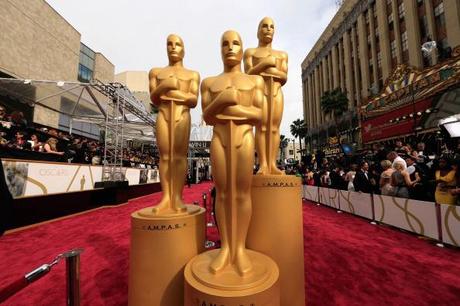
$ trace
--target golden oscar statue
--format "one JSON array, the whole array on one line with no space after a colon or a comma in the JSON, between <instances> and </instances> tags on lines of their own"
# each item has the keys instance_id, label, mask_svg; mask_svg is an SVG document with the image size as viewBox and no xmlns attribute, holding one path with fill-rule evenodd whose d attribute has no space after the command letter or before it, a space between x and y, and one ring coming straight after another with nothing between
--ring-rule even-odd
<instances>
[{"instance_id":1,"label":"golden oscar statue","mask_svg":"<svg viewBox=\"0 0 460 306\"><path fill-rule=\"evenodd\" d=\"M257 152L260 166L258 174L283 174L283 172L277 168L276 161L277 153L279 152L280 134L279 129L283 112L283 94L281 88L287 81L288 57L286 53L281 51L273 50L271 46L274 33L274 24L271 18L265 17L259 24L258 32L259 46L256 48L250 48L245 51L244 56L244 64L246 73L253 75L259 75L263 77L265 82L265 86L264 93L266 98L263 109L262 123L256 126L256 134Z\"/></svg>"},{"instance_id":2,"label":"golden oscar statue","mask_svg":"<svg viewBox=\"0 0 460 306\"><path fill-rule=\"evenodd\" d=\"M160 154L160 181L163 193L161 201L155 206L142 209L132 214L131 221L131 242L129 288L129 305L161 305L168 306L183 305L183 268L189 260L204 250L205 234L205 218L204 209L194 205L183 205L182 194L187 168L187 155L191 122L189 109L196 106L200 79L199 74L183 67L184 47L182 39L176 35L169 35L167 39L167 50L169 65L163 68L154 68L149 72L150 95L152 103L159 109L156 125L156 136Z\"/></svg>"},{"instance_id":3,"label":"golden oscar statue","mask_svg":"<svg viewBox=\"0 0 460 306\"><path fill-rule=\"evenodd\" d=\"M224 305L228 306L251 305L279 305L278 269L274 261L265 255L246 249L246 238L251 216L251 185L254 160L254 143L253 126L261 122L264 84L262 77L244 74L241 70L241 63L243 55L242 41L238 33L230 30L223 34L221 41L221 54L224 65L224 72L217 76L205 79L201 85L203 116L207 123L214 126L211 148L211 160L216 190L216 212L222 244L221 249L206 252L195 257L185 267L185 305Z\"/></svg>"},{"instance_id":4,"label":"golden oscar statue","mask_svg":"<svg viewBox=\"0 0 460 306\"><path fill-rule=\"evenodd\" d=\"M272 49L272 42L275 31L275 26L272 18L266 17L259 22L257 34L259 44L257 48L246 49L244 56L245 71L249 74L259 75L263 77L265 85L264 89L265 99L263 110L262 122L256 126L256 140L260 169L253 179L252 186L253 217L249 228L247 244L248 248L264 253L274 259L278 266L280 273L281 305L297 306L305 304L304 281L302 204L301 199L301 182L299 177L287 175L277 168L276 159L279 150L280 136L279 127L281 122L283 110L283 94L281 88L287 81L288 57L286 53Z\"/></svg>"}]
</instances>

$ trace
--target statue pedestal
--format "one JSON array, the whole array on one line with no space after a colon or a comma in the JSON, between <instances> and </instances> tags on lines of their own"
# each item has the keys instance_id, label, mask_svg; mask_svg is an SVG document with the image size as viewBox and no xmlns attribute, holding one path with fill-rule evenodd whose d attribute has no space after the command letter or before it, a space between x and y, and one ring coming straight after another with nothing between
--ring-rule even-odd
<instances>
[{"instance_id":1,"label":"statue pedestal","mask_svg":"<svg viewBox=\"0 0 460 306\"><path fill-rule=\"evenodd\" d=\"M205 209L194 205L187 205L187 212L176 215L165 215L155 216L151 213L152 206L135 212L131 216L131 237L129 283L129 305L183 306L183 270L186 264L195 256L204 251L205 237Z\"/></svg>"},{"instance_id":2,"label":"statue pedestal","mask_svg":"<svg viewBox=\"0 0 460 306\"><path fill-rule=\"evenodd\" d=\"M278 281L279 273L276 263L267 256L247 249L247 251L253 265L253 269L247 276L241 277L232 266L229 266L217 274L213 274L209 269L210 264L220 251L216 249L201 254L193 258L187 265L184 272L185 282L184 306L208 305L244 306L259 305L280 306L279 285Z\"/></svg>"},{"instance_id":3,"label":"statue pedestal","mask_svg":"<svg viewBox=\"0 0 460 306\"><path fill-rule=\"evenodd\" d=\"M301 179L295 176L281 175L254 175L252 183L252 216L247 239L247 247L267 255L275 261L279 267L280 275L281 305L298 306L305 306L304 267L303 224L301 190Z\"/></svg>"}]
</instances>

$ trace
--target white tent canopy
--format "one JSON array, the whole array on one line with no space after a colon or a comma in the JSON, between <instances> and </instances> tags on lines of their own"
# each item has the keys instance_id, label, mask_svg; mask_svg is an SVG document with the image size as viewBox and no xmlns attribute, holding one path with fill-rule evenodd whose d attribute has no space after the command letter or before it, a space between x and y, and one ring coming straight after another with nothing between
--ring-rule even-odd
<instances>
[{"instance_id":1,"label":"white tent canopy","mask_svg":"<svg viewBox=\"0 0 460 306\"><path fill-rule=\"evenodd\" d=\"M32 106L39 105L51 111L70 116L73 121L97 124L102 128L104 127L107 119L115 119L111 117L113 113L113 105L109 102L114 98L114 94L119 93L125 100L123 104L124 119L122 120L124 125L124 133L127 138L134 138L146 141L155 141L154 130L155 121L154 116L147 111L143 103L135 98L127 88L122 85L117 83L111 84L104 84L98 81L90 83L55 81L0 78L0 95Z\"/></svg>"}]
</instances>

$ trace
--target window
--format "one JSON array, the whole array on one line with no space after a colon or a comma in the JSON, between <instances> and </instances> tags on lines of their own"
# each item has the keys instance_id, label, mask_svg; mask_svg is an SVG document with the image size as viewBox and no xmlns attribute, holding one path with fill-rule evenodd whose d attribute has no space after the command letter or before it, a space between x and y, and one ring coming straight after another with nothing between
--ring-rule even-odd
<instances>
[{"instance_id":1,"label":"window","mask_svg":"<svg viewBox=\"0 0 460 306\"><path fill-rule=\"evenodd\" d=\"M78 80L81 82L90 82L93 77L93 74L95 62L95 52L82 43L81 44L79 62L78 76Z\"/></svg>"},{"instance_id":2,"label":"window","mask_svg":"<svg viewBox=\"0 0 460 306\"><path fill-rule=\"evenodd\" d=\"M404 51L408 50L408 38L407 31L405 31L405 32L401 34L401 36L402 50Z\"/></svg>"},{"instance_id":3,"label":"window","mask_svg":"<svg viewBox=\"0 0 460 306\"><path fill-rule=\"evenodd\" d=\"M80 63L89 69L94 69L94 59L83 53L80 53Z\"/></svg>"},{"instance_id":4,"label":"window","mask_svg":"<svg viewBox=\"0 0 460 306\"><path fill-rule=\"evenodd\" d=\"M431 40L428 33L428 24L427 20L426 15L422 16L421 16L419 20L420 33L422 42L424 42L430 40Z\"/></svg>"},{"instance_id":5,"label":"window","mask_svg":"<svg viewBox=\"0 0 460 306\"><path fill-rule=\"evenodd\" d=\"M398 7L398 13L399 19L403 19L405 15L405 9L404 2L402 2Z\"/></svg>"},{"instance_id":6,"label":"window","mask_svg":"<svg viewBox=\"0 0 460 306\"><path fill-rule=\"evenodd\" d=\"M90 82L92 78L94 72L83 65L81 64L79 65L78 80L81 82Z\"/></svg>"},{"instance_id":7,"label":"window","mask_svg":"<svg viewBox=\"0 0 460 306\"><path fill-rule=\"evenodd\" d=\"M443 1L440 1L439 4L434 7L435 25L435 33L436 39L438 42L438 46L441 45L441 41L442 41L447 38L446 22L445 17ZM441 51L442 54L442 50L438 50Z\"/></svg>"},{"instance_id":8,"label":"window","mask_svg":"<svg viewBox=\"0 0 460 306\"><path fill-rule=\"evenodd\" d=\"M440 2L439 5L437 5L434 9L434 14L436 17L444 13L444 9L443 2Z\"/></svg>"},{"instance_id":9,"label":"window","mask_svg":"<svg viewBox=\"0 0 460 306\"><path fill-rule=\"evenodd\" d=\"M437 6L435 7L434 11L436 27L437 27L438 31L445 28L446 23L445 18L443 2L442 2Z\"/></svg>"},{"instance_id":10,"label":"window","mask_svg":"<svg viewBox=\"0 0 460 306\"><path fill-rule=\"evenodd\" d=\"M289 150L289 155L292 156L294 155L294 150Z\"/></svg>"},{"instance_id":11,"label":"window","mask_svg":"<svg viewBox=\"0 0 460 306\"><path fill-rule=\"evenodd\" d=\"M388 22L389 24L393 22L393 14L389 14L391 15L388 15L387 20L388 18Z\"/></svg>"},{"instance_id":12,"label":"window","mask_svg":"<svg viewBox=\"0 0 460 306\"><path fill-rule=\"evenodd\" d=\"M392 40L394 41L391 41L390 45L391 51L391 56L392 58L396 58L397 57L397 53L396 40Z\"/></svg>"}]
</instances>

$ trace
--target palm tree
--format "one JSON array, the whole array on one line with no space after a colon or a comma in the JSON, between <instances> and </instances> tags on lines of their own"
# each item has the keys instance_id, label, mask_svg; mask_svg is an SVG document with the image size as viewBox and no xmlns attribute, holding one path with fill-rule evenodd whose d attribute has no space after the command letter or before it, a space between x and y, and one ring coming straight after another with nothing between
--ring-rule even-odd
<instances>
[{"instance_id":1,"label":"palm tree","mask_svg":"<svg viewBox=\"0 0 460 306\"><path fill-rule=\"evenodd\" d=\"M301 139L305 137L307 133L307 128L305 123L304 120L300 119L296 119L295 122L294 120L290 126L290 128L291 134L295 137L299 137L299 143L300 151L302 151L302 144Z\"/></svg>"},{"instance_id":2,"label":"palm tree","mask_svg":"<svg viewBox=\"0 0 460 306\"><path fill-rule=\"evenodd\" d=\"M280 158L282 162L285 158L284 154L284 150L288 145L289 139L284 136L286 135L281 134L280 137L280 148L279 146L280 152Z\"/></svg>"},{"instance_id":3,"label":"palm tree","mask_svg":"<svg viewBox=\"0 0 460 306\"><path fill-rule=\"evenodd\" d=\"M345 113L348 109L348 99L345 93L342 92L340 88L338 88L331 91L326 91L321 98L321 108L325 114L331 114L334 118L337 137L338 135L338 118Z\"/></svg>"}]
</instances>

